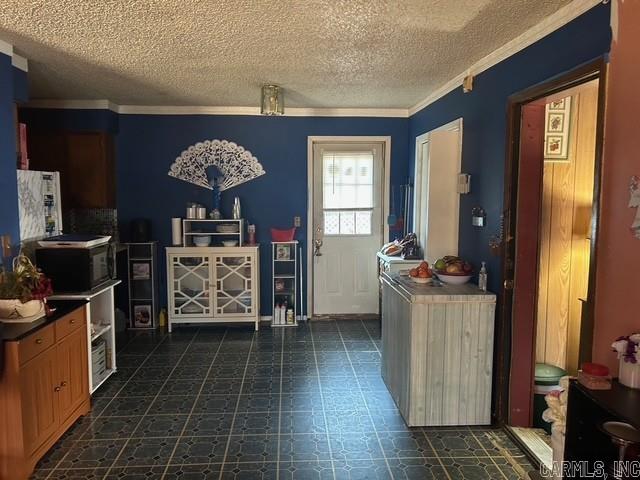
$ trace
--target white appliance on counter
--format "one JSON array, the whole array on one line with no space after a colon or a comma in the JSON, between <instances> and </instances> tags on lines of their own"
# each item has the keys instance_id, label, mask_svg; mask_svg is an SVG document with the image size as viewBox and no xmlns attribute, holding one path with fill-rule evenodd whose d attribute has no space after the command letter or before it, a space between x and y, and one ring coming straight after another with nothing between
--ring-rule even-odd
<instances>
[{"instance_id":1,"label":"white appliance on counter","mask_svg":"<svg viewBox=\"0 0 640 480\"><path fill-rule=\"evenodd\" d=\"M18 201L19 211L20 238L21 242L40 239L61 234L62 224L60 186L60 172L48 172L24 170L17 170Z\"/></svg>"}]
</instances>

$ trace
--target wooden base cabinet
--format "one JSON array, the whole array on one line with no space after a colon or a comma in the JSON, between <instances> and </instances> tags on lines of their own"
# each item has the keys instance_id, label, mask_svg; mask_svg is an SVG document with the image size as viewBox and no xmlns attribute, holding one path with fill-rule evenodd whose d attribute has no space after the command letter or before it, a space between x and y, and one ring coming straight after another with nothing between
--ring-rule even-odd
<instances>
[{"instance_id":1,"label":"wooden base cabinet","mask_svg":"<svg viewBox=\"0 0 640 480\"><path fill-rule=\"evenodd\" d=\"M204 323L229 323L252 322L256 331L259 327L260 315L260 303L259 250L258 246L246 246L242 247L166 247L167 263L167 280L169 333L175 324Z\"/></svg>"},{"instance_id":2,"label":"wooden base cabinet","mask_svg":"<svg viewBox=\"0 0 640 480\"><path fill-rule=\"evenodd\" d=\"M408 426L487 425L491 423L491 392L495 303L495 295L480 290L473 284L435 286L419 285L404 277L382 273L382 349L381 374L390 392Z\"/></svg>"},{"instance_id":3,"label":"wooden base cabinet","mask_svg":"<svg viewBox=\"0 0 640 480\"><path fill-rule=\"evenodd\" d=\"M41 457L79 417L87 413L90 407L87 365L87 343L85 309L82 307L19 340L6 342L4 364L0 385L0 470L0 480L26 480Z\"/></svg>"}]
</instances>

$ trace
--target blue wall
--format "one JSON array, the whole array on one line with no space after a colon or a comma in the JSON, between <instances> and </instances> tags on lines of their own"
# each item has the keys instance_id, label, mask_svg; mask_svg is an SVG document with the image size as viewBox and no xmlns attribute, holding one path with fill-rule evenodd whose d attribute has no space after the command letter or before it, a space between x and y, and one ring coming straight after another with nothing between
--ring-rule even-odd
<instances>
[{"instance_id":1,"label":"blue wall","mask_svg":"<svg viewBox=\"0 0 640 480\"><path fill-rule=\"evenodd\" d=\"M570 23L527 48L475 77L473 91L467 94L463 93L461 87L411 116L409 124L409 173L413 177L416 137L463 116L462 171L472 175L470 194L461 196L459 254L477 265L484 260L488 261L489 286L492 291L499 291L501 282L500 259L490 255L488 244L490 236L499 232L500 217L503 209L504 173L506 138L507 101L510 95L565 72L581 64L607 53L610 47L609 5L598 5ZM471 227L471 209L476 206L482 206L487 212L487 226L483 228Z\"/></svg>"},{"instance_id":2,"label":"blue wall","mask_svg":"<svg viewBox=\"0 0 640 480\"><path fill-rule=\"evenodd\" d=\"M12 66L11 57L0 53L0 127L0 176L0 235L9 234L14 245L19 243L19 228L16 169L16 131L14 127L14 102L27 100L27 78L26 73Z\"/></svg>"},{"instance_id":3,"label":"blue wall","mask_svg":"<svg viewBox=\"0 0 640 480\"><path fill-rule=\"evenodd\" d=\"M240 196L244 218L256 225L258 240L261 244L261 309L263 314L271 314L270 227L291 227L295 215L302 217L302 228L298 230L296 237L305 248L307 213L307 137L322 135L363 135L392 136L391 182L399 186L406 179L408 164L407 137L408 119L388 118L346 118L294 117L174 115L121 115L119 122L117 176L118 214L126 236L129 220L139 217L151 218L154 237L164 246L171 245L170 217L184 217L187 201L195 201L212 207L212 196L210 191L170 177L166 174L170 166L178 155L191 144L208 139L225 139L241 145L252 152L263 165L266 175L222 193L223 214L230 215L233 196ZM164 292L166 279L163 273L160 286Z\"/></svg>"}]
</instances>

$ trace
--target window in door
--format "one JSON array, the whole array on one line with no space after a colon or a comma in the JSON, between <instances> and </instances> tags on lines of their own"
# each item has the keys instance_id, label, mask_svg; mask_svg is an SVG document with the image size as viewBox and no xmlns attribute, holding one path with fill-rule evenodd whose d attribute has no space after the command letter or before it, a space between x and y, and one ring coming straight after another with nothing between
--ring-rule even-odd
<instances>
[{"instance_id":1,"label":"window in door","mask_svg":"<svg viewBox=\"0 0 640 480\"><path fill-rule=\"evenodd\" d=\"M374 206L374 156L372 151L364 152L323 152L322 156L323 174L323 195L324 235L330 236L347 235L372 235L372 214Z\"/></svg>"}]
</instances>

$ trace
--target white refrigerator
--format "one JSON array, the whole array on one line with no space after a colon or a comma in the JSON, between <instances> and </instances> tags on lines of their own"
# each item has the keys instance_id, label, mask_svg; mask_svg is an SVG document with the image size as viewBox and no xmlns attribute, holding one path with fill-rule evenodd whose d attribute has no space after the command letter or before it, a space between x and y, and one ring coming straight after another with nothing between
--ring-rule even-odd
<instances>
[{"instance_id":1,"label":"white refrigerator","mask_svg":"<svg viewBox=\"0 0 640 480\"><path fill-rule=\"evenodd\" d=\"M48 172L24 170L17 170L19 210L20 238L21 242L37 240L47 237L60 234L62 230L62 222L60 192L60 177L59 172Z\"/></svg>"}]
</instances>

